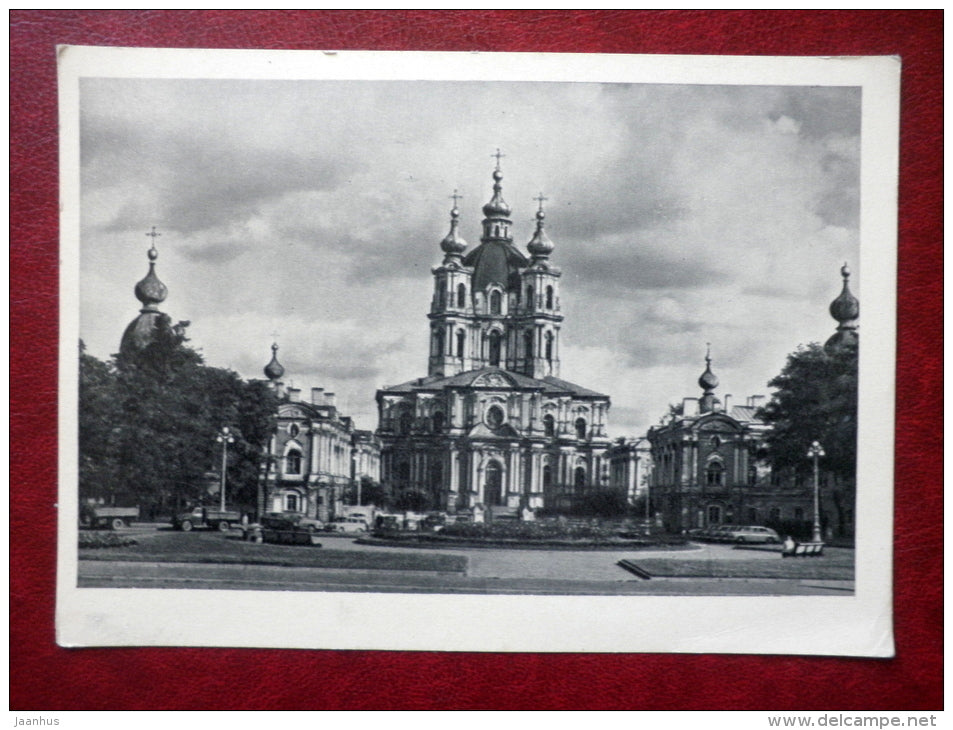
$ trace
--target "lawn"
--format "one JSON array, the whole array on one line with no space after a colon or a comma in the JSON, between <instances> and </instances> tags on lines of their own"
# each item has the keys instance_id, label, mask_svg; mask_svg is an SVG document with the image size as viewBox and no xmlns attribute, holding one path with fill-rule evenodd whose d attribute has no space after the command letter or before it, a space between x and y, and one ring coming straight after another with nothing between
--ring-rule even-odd
<instances>
[{"instance_id":1,"label":"lawn","mask_svg":"<svg viewBox=\"0 0 953 730\"><path fill-rule=\"evenodd\" d=\"M402 551L359 551L337 550L307 545L290 545L256 544L243 541L236 536L223 536L216 533L170 533L139 539L138 544L127 547L88 549L79 549L79 559L94 561L170 562L270 565L288 567L307 567L355 570L366 569L403 571L466 572L468 561L464 555L406 553Z\"/></svg>"},{"instance_id":2,"label":"lawn","mask_svg":"<svg viewBox=\"0 0 953 730\"><path fill-rule=\"evenodd\" d=\"M832 580L854 580L854 550L843 550L829 549L823 556L807 558L783 558L779 555L777 560L694 560L658 558L632 559L634 563L654 577L701 578L766 578Z\"/></svg>"}]
</instances>

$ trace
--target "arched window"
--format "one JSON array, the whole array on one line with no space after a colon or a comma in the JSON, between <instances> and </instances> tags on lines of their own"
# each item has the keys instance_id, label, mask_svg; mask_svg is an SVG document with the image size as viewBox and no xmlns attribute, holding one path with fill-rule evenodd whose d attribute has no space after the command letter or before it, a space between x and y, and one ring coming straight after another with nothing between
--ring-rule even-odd
<instances>
[{"instance_id":1,"label":"arched window","mask_svg":"<svg viewBox=\"0 0 953 730\"><path fill-rule=\"evenodd\" d=\"M532 358L534 354L533 351L533 334L532 330L528 330L524 332L524 343L525 357L528 359Z\"/></svg>"},{"instance_id":2,"label":"arched window","mask_svg":"<svg viewBox=\"0 0 953 730\"><path fill-rule=\"evenodd\" d=\"M466 286L462 283L457 286L457 307L464 308L466 303Z\"/></svg>"},{"instance_id":3,"label":"arched window","mask_svg":"<svg viewBox=\"0 0 953 730\"><path fill-rule=\"evenodd\" d=\"M574 486L578 489L585 488L587 479L585 467L581 466L577 466L574 471Z\"/></svg>"},{"instance_id":4,"label":"arched window","mask_svg":"<svg viewBox=\"0 0 953 730\"><path fill-rule=\"evenodd\" d=\"M409 434L412 428L413 418L411 412L406 408L401 410L399 417L399 434L404 435Z\"/></svg>"},{"instance_id":5,"label":"arched window","mask_svg":"<svg viewBox=\"0 0 953 730\"><path fill-rule=\"evenodd\" d=\"M585 419L580 417L576 419L575 424L576 438L582 440L586 439L587 433L587 425Z\"/></svg>"},{"instance_id":6,"label":"arched window","mask_svg":"<svg viewBox=\"0 0 953 730\"><path fill-rule=\"evenodd\" d=\"M548 362L552 364L553 356L553 346L554 338L553 333L549 332L546 334L545 345L545 357Z\"/></svg>"},{"instance_id":7,"label":"arched window","mask_svg":"<svg viewBox=\"0 0 953 730\"><path fill-rule=\"evenodd\" d=\"M444 354L444 333L442 329L437 329L434 333L435 355L439 356Z\"/></svg>"},{"instance_id":8,"label":"arched window","mask_svg":"<svg viewBox=\"0 0 953 730\"><path fill-rule=\"evenodd\" d=\"M285 510L289 512L298 512L298 495L291 493L285 495Z\"/></svg>"},{"instance_id":9,"label":"arched window","mask_svg":"<svg viewBox=\"0 0 953 730\"><path fill-rule=\"evenodd\" d=\"M445 306L445 299L446 293L442 286L442 283L438 283L438 287L437 294L437 306L438 310L443 310Z\"/></svg>"},{"instance_id":10,"label":"arched window","mask_svg":"<svg viewBox=\"0 0 953 730\"><path fill-rule=\"evenodd\" d=\"M549 464L545 464L542 469L542 486L545 492L552 486L552 469Z\"/></svg>"},{"instance_id":11,"label":"arched window","mask_svg":"<svg viewBox=\"0 0 953 730\"><path fill-rule=\"evenodd\" d=\"M724 467L720 462L716 461L709 464L706 470L706 484L710 486L722 486L724 479Z\"/></svg>"},{"instance_id":12,"label":"arched window","mask_svg":"<svg viewBox=\"0 0 953 730\"><path fill-rule=\"evenodd\" d=\"M526 291L526 305L531 312L534 308L534 303L533 299L534 291L532 286L527 286Z\"/></svg>"},{"instance_id":13,"label":"arched window","mask_svg":"<svg viewBox=\"0 0 953 730\"><path fill-rule=\"evenodd\" d=\"M501 359L501 336L499 332L494 331L489 334L489 364L492 366L499 366Z\"/></svg>"},{"instance_id":14,"label":"arched window","mask_svg":"<svg viewBox=\"0 0 953 730\"><path fill-rule=\"evenodd\" d=\"M295 475L301 474L302 458L301 452L297 450L291 450L286 454L285 461L285 473Z\"/></svg>"},{"instance_id":15,"label":"arched window","mask_svg":"<svg viewBox=\"0 0 953 730\"><path fill-rule=\"evenodd\" d=\"M708 525L716 525L721 523L721 507L718 505L709 505L707 512L708 512Z\"/></svg>"},{"instance_id":16,"label":"arched window","mask_svg":"<svg viewBox=\"0 0 953 730\"><path fill-rule=\"evenodd\" d=\"M555 420L552 414L545 414L543 420L544 432L546 436L551 437L555 435Z\"/></svg>"},{"instance_id":17,"label":"arched window","mask_svg":"<svg viewBox=\"0 0 953 730\"><path fill-rule=\"evenodd\" d=\"M501 313L501 308L502 299L501 294L498 290L494 290L490 296L490 314L497 315Z\"/></svg>"},{"instance_id":18,"label":"arched window","mask_svg":"<svg viewBox=\"0 0 953 730\"><path fill-rule=\"evenodd\" d=\"M547 286L545 296L546 308L551 310L554 306L554 291L552 286Z\"/></svg>"},{"instance_id":19,"label":"arched window","mask_svg":"<svg viewBox=\"0 0 953 730\"><path fill-rule=\"evenodd\" d=\"M444 430L445 421L444 414L440 411L436 411L433 415L433 431L438 434Z\"/></svg>"},{"instance_id":20,"label":"arched window","mask_svg":"<svg viewBox=\"0 0 953 730\"><path fill-rule=\"evenodd\" d=\"M458 358L463 358L465 349L465 334L463 330L458 330L456 338L456 354Z\"/></svg>"}]
</instances>

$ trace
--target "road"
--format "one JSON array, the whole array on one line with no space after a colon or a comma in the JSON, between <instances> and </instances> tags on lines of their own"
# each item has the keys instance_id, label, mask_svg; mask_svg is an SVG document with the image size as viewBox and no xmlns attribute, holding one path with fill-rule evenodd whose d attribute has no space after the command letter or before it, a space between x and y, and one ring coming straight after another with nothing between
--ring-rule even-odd
<instances>
[{"instance_id":1,"label":"road","mask_svg":"<svg viewBox=\"0 0 953 730\"><path fill-rule=\"evenodd\" d=\"M588 551L522 550L452 548L441 551L466 556L469 565L465 573L399 570L363 570L242 564L123 561L118 553L113 561L79 560L79 586L84 587L127 587L274 590L504 594L667 595L852 595L853 582L786 578L663 578L641 579L616 564L623 559L640 560L655 557L701 561L780 560L778 553L731 549L730 545L697 545L682 551L592 550ZM323 539L324 549L375 552L393 550L432 553L430 549L360 545L345 536ZM155 525L141 525L127 531L145 545L158 533ZM189 540L199 536L179 533L176 539Z\"/></svg>"}]
</instances>

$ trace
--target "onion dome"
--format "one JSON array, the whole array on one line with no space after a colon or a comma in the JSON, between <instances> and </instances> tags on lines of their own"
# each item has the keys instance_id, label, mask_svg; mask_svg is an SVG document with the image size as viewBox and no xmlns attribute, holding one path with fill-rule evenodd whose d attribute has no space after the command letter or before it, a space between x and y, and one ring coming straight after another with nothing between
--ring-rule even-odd
<instances>
[{"instance_id":1,"label":"onion dome","mask_svg":"<svg viewBox=\"0 0 953 730\"><path fill-rule=\"evenodd\" d=\"M831 303L829 311L832 317L842 325L848 324L859 318L859 301L852 294L849 289L849 282L850 272L846 263L841 269L841 274L843 278L843 286L841 294Z\"/></svg>"},{"instance_id":2,"label":"onion dome","mask_svg":"<svg viewBox=\"0 0 953 730\"><path fill-rule=\"evenodd\" d=\"M706 368L703 374L699 377L698 382L699 386L704 390L703 395L700 401L700 411L703 413L710 412L718 409L720 405L720 401L714 394L714 390L719 384L719 380L711 370L710 345L706 353Z\"/></svg>"},{"instance_id":3,"label":"onion dome","mask_svg":"<svg viewBox=\"0 0 953 730\"><path fill-rule=\"evenodd\" d=\"M277 359L277 352L279 348L277 344L273 343L271 347L272 351L272 357L269 363L264 368L264 373L271 381L276 382L284 375L285 370L284 368Z\"/></svg>"},{"instance_id":4,"label":"onion dome","mask_svg":"<svg viewBox=\"0 0 953 730\"><path fill-rule=\"evenodd\" d=\"M487 217L483 221L483 235L479 246L467 254L463 261L464 266L473 267L472 283L473 291L484 291L489 284L497 284L505 288L510 288L514 272L528 265L529 259L513 244L510 232L511 222L508 217L511 209L502 199L500 182L502 175L499 166L499 160L502 154L497 150L497 167L493 174L494 182L494 197L482 208Z\"/></svg>"},{"instance_id":5,"label":"onion dome","mask_svg":"<svg viewBox=\"0 0 953 730\"><path fill-rule=\"evenodd\" d=\"M715 374L711 371L711 366L710 349L707 355L706 353L706 369L703 374L699 377L698 382L699 386L704 390L705 394L710 394L719 384L719 380Z\"/></svg>"},{"instance_id":6,"label":"onion dome","mask_svg":"<svg viewBox=\"0 0 953 730\"><path fill-rule=\"evenodd\" d=\"M144 305L142 311L157 311L157 305L165 300L168 293L167 287L160 281L155 272L155 262L159 254L153 245L148 252L149 264L149 270L146 276L135 285L134 292L137 299Z\"/></svg>"},{"instance_id":7,"label":"onion dome","mask_svg":"<svg viewBox=\"0 0 953 730\"><path fill-rule=\"evenodd\" d=\"M153 243L148 252L149 268L147 275L134 286L134 294L143 305L138 316L124 329L120 345L120 353L128 356L145 349L156 341L159 331L171 329L170 318L158 310L158 305L166 299L168 292L167 288L159 279L155 271L155 265L158 255L155 245L155 238L161 235L153 228L152 232L145 234L153 238ZM180 322L180 331L176 331L176 335L182 334Z\"/></svg>"},{"instance_id":8,"label":"onion dome","mask_svg":"<svg viewBox=\"0 0 953 730\"><path fill-rule=\"evenodd\" d=\"M527 249L535 259L543 259L548 257L554 249L554 245L545 232L544 225L545 213L543 209L543 201L547 199L542 194L535 200L539 200L539 208L536 214L537 226L531 241L527 245Z\"/></svg>"},{"instance_id":9,"label":"onion dome","mask_svg":"<svg viewBox=\"0 0 953 730\"><path fill-rule=\"evenodd\" d=\"M497 153L494 155L497 159L497 165L493 173L494 184L493 188L494 192L493 196L489 202L483 206L483 211L486 218L498 218L507 219L511 214L511 209L507 203L503 200L501 192L502 188L501 182L503 175L500 167L499 160L503 156L497 149Z\"/></svg>"},{"instance_id":10,"label":"onion dome","mask_svg":"<svg viewBox=\"0 0 953 730\"><path fill-rule=\"evenodd\" d=\"M446 237L442 240L440 246L448 258L461 256L467 245L466 241L458 233L458 222L460 212L456 205L457 199L460 197L455 190L452 197L454 201L454 206L451 211L451 225L450 230Z\"/></svg>"},{"instance_id":11,"label":"onion dome","mask_svg":"<svg viewBox=\"0 0 953 730\"><path fill-rule=\"evenodd\" d=\"M825 344L825 350L829 352L840 347L851 345L856 346L858 342L857 323L859 316L859 300L849 291L849 282L850 272L846 263L841 269L843 281L843 287L839 296L831 302L829 309L830 314L838 323L837 331Z\"/></svg>"}]
</instances>

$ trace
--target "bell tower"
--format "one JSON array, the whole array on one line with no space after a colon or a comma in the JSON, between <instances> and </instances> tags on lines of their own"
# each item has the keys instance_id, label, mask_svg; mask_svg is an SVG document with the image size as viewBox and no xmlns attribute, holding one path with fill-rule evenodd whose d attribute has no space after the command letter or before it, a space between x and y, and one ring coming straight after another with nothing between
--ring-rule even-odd
<instances>
[{"instance_id":1,"label":"bell tower","mask_svg":"<svg viewBox=\"0 0 953 730\"><path fill-rule=\"evenodd\" d=\"M451 213L450 231L441 242L440 246L445 255L442 264L432 270L434 277L434 291L430 314L430 340L428 368L428 376L450 376L477 367L473 362L471 347L473 316L472 293L472 269L463 265L462 257L467 245L458 231L460 213L457 204L461 197L455 189L452 199L454 203Z\"/></svg>"},{"instance_id":2,"label":"bell tower","mask_svg":"<svg viewBox=\"0 0 953 730\"><path fill-rule=\"evenodd\" d=\"M542 203L547 200L541 193L536 199L539 205L536 215L536 231L526 247L532 258L528 265L521 273L519 287L514 298L515 309L511 330L515 345L511 350L512 356L508 361L508 369L536 378L559 375L559 333L562 320L559 297L559 280L562 272L550 263L549 258L555 246L544 230L545 214Z\"/></svg>"}]
</instances>

